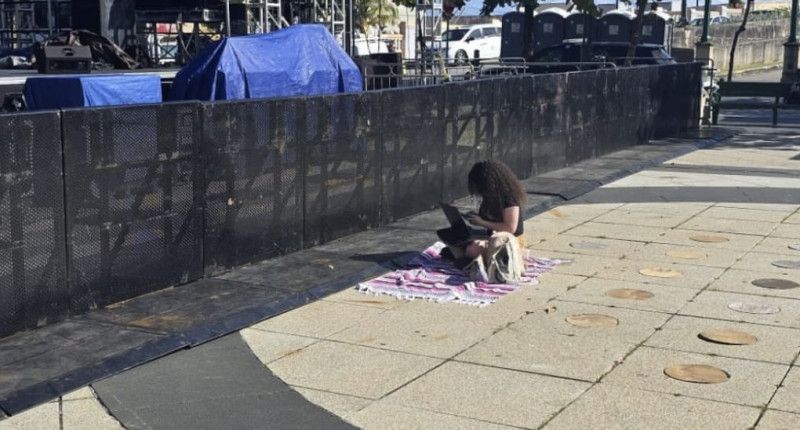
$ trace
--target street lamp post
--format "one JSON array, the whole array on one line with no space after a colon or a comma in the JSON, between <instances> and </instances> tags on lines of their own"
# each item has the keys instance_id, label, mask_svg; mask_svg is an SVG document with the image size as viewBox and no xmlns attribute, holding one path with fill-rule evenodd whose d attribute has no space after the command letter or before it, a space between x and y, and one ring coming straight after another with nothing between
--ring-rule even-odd
<instances>
[{"instance_id":1,"label":"street lamp post","mask_svg":"<svg viewBox=\"0 0 800 430\"><path fill-rule=\"evenodd\" d=\"M798 7L798 3L800 0L792 0L790 20L790 32L788 40L784 45L784 64L781 82L795 82L800 80L800 73L798 70L798 46L797 33Z\"/></svg>"},{"instance_id":2,"label":"street lamp post","mask_svg":"<svg viewBox=\"0 0 800 430\"><path fill-rule=\"evenodd\" d=\"M700 43L710 43L708 34L709 30L710 13L711 5L711 0L705 0L704 10L703 25L702 34L701 38Z\"/></svg>"},{"instance_id":3,"label":"street lamp post","mask_svg":"<svg viewBox=\"0 0 800 430\"><path fill-rule=\"evenodd\" d=\"M687 0L682 0L681 3L681 13L679 23L682 27L688 24L687 13Z\"/></svg>"}]
</instances>

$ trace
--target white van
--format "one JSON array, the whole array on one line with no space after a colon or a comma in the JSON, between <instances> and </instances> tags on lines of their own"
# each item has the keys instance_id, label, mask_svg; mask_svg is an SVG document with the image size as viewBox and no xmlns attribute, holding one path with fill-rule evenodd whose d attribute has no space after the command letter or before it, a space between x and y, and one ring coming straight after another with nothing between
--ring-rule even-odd
<instances>
[{"instance_id":1,"label":"white van","mask_svg":"<svg viewBox=\"0 0 800 430\"><path fill-rule=\"evenodd\" d=\"M457 64L464 64L473 59L475 51L478 50L480 59L499 58L501 47L501 26L493 24L480 24L470 26L451 29L442 34L441 40L433 42L433 49L445 54L444 56Z\"/></svg>"}]
</instances>

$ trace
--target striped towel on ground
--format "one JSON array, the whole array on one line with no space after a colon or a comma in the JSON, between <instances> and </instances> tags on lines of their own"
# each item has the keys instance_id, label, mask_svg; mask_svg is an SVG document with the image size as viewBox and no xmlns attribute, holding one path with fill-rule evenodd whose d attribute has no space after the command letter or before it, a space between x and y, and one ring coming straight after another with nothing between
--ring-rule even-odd
<instances>
[{"instance_id":1,"label":"striped towel on ground","mask_svg":"<svg viewBox=\"0 0 800 430\"><path fill-rule=\"evenodd\" d=\"M541 275L550 271L560 264L560 260L533 257L528 250L523 250L525 267L523 282L519 284L493 284L472 281L467 273L455 267L452 262L443 260L440 256L440 251L446 246L441 242L437 242L410 261L404 268L361 283L357 287L358 291L377 294L386 294L405 300L425 299L437 302L454 302L479 306L486 306L525 285L536 285Z\"/></svg>"}]
</instances>

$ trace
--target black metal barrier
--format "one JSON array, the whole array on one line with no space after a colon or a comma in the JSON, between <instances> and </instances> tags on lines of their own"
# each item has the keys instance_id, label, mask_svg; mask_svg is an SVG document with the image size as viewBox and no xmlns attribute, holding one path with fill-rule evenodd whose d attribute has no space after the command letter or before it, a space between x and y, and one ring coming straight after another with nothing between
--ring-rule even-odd
<instances>
[{"instance_id":1,"label":"black metal barrier","mask_svg":"<svg viewBox=\"0 0 800 430\"><path fill-rule=\"evenodd\" d=\"M57 112L43 113L25 113L0 116L0 130L2 137L0 148L0 337L25 329L63 319L68 313L69 294L66 279L64 219L64 200L61 163L60 118Z\"/></svg>"},{"instance_id":2,"label":"black metal barrier","mask_svg":"<svg viewBox=\"0 0 800 430\"><path fill-rule=\"evenodd\" d=\"M505 161L523 179L658 137L670 135L697 126L701 76L699 63L663 66L610 69L564 74L498 77L433 86L318 97L209 103L189 103L66 110L60 113L0 115L0 131L5 137L0 156L0 337L159 289L217 274L234 267L306 248L402 218L467 195L466 176L473 163L486 157Z\"/></svg>"}]
</instances>

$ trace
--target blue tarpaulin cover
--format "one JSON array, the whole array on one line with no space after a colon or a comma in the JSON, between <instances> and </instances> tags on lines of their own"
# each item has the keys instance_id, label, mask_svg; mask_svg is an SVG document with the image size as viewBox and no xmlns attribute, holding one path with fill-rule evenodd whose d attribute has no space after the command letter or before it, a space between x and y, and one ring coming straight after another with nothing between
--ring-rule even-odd
<instances>
[{"instance_id":1,"label":"blue tarpaulin cover","mask_svg":"<svg viewBox=\"0 0 800 430\"><path fill-rule=\"evenodd\" d=\"M191 62L182 68L175 77L169 100L200 100L204 101L328 94L361 91L362 87L361 73L357 66L324 26L315 24L293 26L266 34L226 38L207 47Z\"/></svg>"},{"instance_id":2,"label":"blue tarpaulin cover","mask_svg":"<svg viewBox=\"0 0 800 430\"><path fill-rule=\"evenodd\" d=\"M31 77L27 79L23 89L23 93L28 109L33 110L137 104L162 103L161 81L160 76L152 74L147 75L139 74L118 74L116 75L70 75L39 77Z\"/></svg>"}]
</instances>

